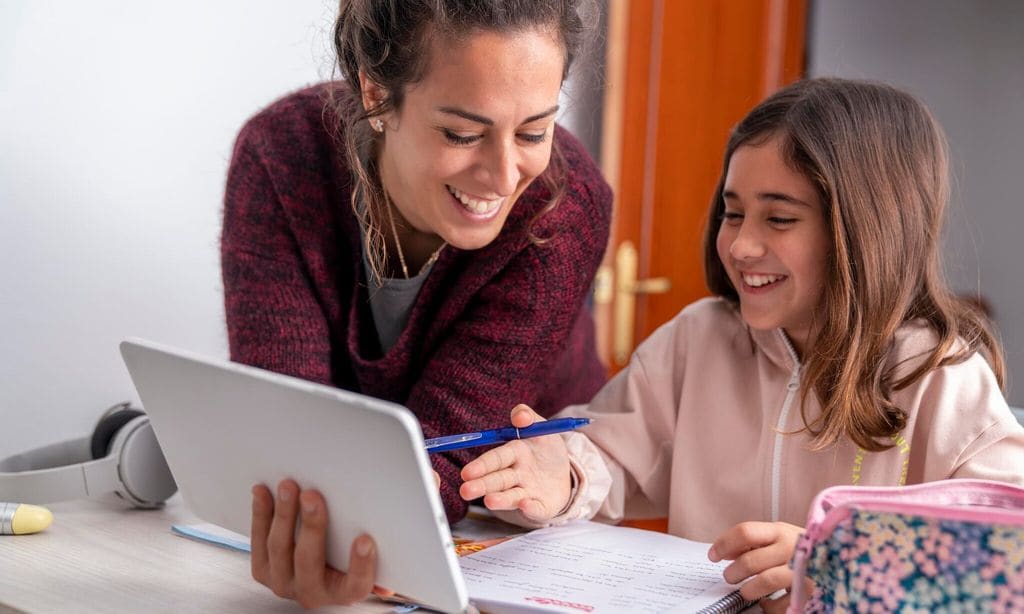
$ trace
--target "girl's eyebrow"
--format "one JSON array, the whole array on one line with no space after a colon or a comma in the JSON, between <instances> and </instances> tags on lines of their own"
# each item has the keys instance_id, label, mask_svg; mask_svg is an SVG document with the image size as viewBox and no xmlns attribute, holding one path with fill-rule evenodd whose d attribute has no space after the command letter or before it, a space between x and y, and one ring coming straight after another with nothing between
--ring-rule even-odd
<instances>
[{"instance_id":1,"label":"girl's eyebrow","mask_svg":"<svg viewBox=\"0 0 1024 614\"><path fill-rule=\"evenodd\" d=\"M789 194L776 192L762 192L757 194L757 198L760 200L777 201L781 201L807 207L811 207L810 204Z\"/></svg>"},{"instance_id":2,"label":"girl's eyebrow","mask_svg":"<svg viewBox=\"0 0 1024 614\"><path fill-rule=\"evenodd\" d=\"M807 207L813 206L808 203L789 194L778 192L760 192L755 195L757 200L768 201L779 201ZM724 190L722 194L724 200L739 199L738 194L732 190Z\"/></svg>"},{"instance_id":3,"label":"girl's eyebrow","mask_svg":"<svg viewBox=\"0 0 1024 614\"><path fill-rule=\"evenodd\" d=\"M438 111L445 114L457 116L483 125L490 126L494 126L494 120L457 107L439 107ZM527 124L547 117L556 113L559 109L559 105L556 105L540 113L527 117L521 124Z\"/></svg>"}]
</instances>

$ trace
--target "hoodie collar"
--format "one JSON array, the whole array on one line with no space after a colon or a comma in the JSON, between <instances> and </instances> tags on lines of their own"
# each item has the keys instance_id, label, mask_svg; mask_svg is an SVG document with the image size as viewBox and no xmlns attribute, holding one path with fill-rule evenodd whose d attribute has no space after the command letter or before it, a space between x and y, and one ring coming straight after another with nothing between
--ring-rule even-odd
<instances>
[{"instance_id":1,"label":"hoodie collar","mask_svg":"<svg viewBox=\"0 0 1024 614\"><path fill-rule=\"evenodd\" d=\"M748 327L755 346L765 354L772 363L790 372L796 369L800 364L791 342L783 329L779 328L768 330L755 330Z\"/></svg>"}]
</instances>

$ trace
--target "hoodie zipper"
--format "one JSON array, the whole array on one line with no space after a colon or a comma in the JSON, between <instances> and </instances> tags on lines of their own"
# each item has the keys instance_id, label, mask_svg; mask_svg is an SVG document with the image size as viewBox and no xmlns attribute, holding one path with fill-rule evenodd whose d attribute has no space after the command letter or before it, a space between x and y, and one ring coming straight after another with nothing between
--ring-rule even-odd
<instances>
[{"instance_id":1,"label":"hoodie zipper","mask_svg":"<svg viewBox=\"0 0 1024 614\"><path fill-rule=\"evenodd\" d=\"M790 341L782 330L778 328L777 332L794 362L794 367L789 381L786 387L787 391L776 426L775 443L773 453L771 476L771 520L776 523L779 519L780 508L781 459L784 433L784 429L794 396L799 388L799 378L801 366L799 359Z\"/></svg>"}]
</instances>

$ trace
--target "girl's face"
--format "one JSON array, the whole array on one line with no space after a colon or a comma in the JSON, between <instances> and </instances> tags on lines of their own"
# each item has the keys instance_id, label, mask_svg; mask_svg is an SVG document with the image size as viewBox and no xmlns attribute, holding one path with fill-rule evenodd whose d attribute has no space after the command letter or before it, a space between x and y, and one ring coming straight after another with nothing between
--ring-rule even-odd
<instances>
[{"instance_id":1,"label":"girl's face","mask_svg":"<svg viewBox=\"0 0 1024 614\"><path fill-rule=\"evenodd\" d=\"M560 42L550 33L540 30L509 34L479 31L458 42L434 39L427 76L407 89L401 108L384 116L385 128L380 160L382 183L399 213L415 231L437 236L459 249L477 249L490 243L498 235L513 204L532 181L547 168L550 158L555 117L562 78L564 52Z\"/></svg>"},{"instance_id":2,"label":"girl's face","mask_svg":"<svg viewBox=\"0 0 1024 614\"><path fill-rule=\"evenodd\" d=\"M810 327L813 312L819 307L826 280L828 255L831 245L819 197L812 183L786 163L781 147L782 139L776 136L761 144L740 146L730 160L724 184L724 218L717 237L717 252L733 285L738 292L742 317L754 329L767 330L779 327L784 329L801 355L812 337Z\"/></svg>"}]
</instances>

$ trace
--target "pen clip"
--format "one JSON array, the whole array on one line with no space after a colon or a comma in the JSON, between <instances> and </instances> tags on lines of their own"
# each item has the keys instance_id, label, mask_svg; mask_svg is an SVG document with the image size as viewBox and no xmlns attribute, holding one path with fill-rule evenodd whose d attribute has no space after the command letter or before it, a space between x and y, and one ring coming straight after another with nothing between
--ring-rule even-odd
<instances>
[{"instance_id":1,"label":"pen clip","mask_svg":"<svg viewBox=\"0 0 1024 614\"><path fill-rule=\"evenodd\" d=\"M428 451L439 446L476 440L482 437L482 433L471 433L467 434L455 435L434 438L425 440L424 445Z\"/></svg>"}]
</instances>

